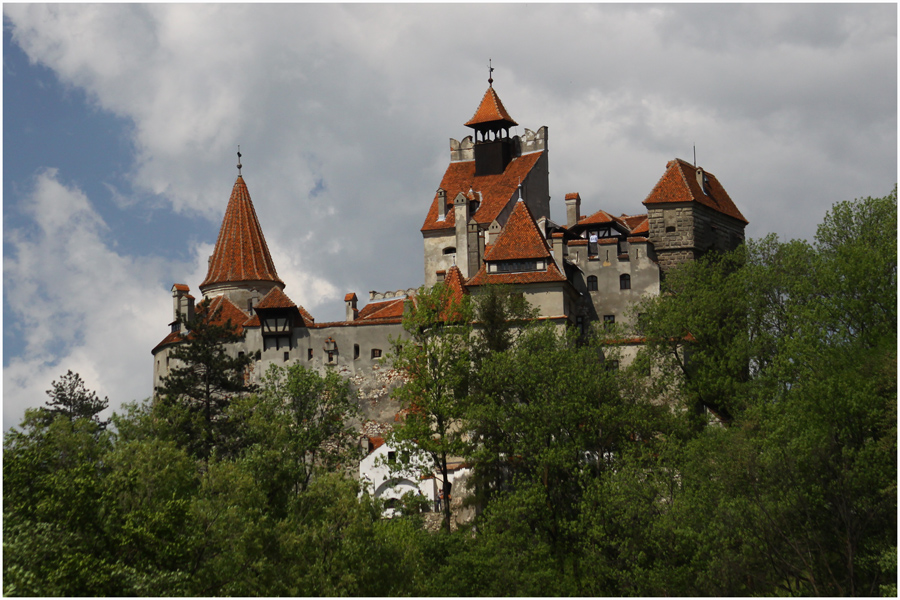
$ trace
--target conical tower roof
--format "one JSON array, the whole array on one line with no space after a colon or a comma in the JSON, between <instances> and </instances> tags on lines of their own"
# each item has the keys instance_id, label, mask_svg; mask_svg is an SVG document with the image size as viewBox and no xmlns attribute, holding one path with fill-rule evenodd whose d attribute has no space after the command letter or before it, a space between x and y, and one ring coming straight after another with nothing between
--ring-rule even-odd
<instances>
[{"instance_id":1,"label":"conical tower roof","mask_svg":"<svg viewBox=\"0 0 900 600\"><path fill-rule=\"evenodd\" d=\"M506 128L518 125L507 112L495 90L491 85L485 93L481 102L473 117L465 125L476 129L505 127Z\"/></svg>"},{"instance_id":2,"label":"conical tower roof","mask_svg":"<svg viewBox=\"0 0 900 600\"><path fill-rule=\"evenodd\" d=\"M284 283L278 276L260 225L247 186L239 174L234 185L214 250L210 260L207 276L200 286L201 291L214 284L267 281L276 283L283 287Z\"/></svg>"}]
</instances>

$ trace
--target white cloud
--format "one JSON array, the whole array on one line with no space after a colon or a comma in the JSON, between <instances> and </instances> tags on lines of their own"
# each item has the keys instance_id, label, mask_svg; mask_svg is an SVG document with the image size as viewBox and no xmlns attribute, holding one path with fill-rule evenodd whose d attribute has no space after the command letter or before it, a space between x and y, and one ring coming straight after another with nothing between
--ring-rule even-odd
<instances>
[{"instance_id":1,"label":"white cloud","mask_svg":"<svg viewBox=\"0 0 900 600\"><path fill-rule=\"evenodd\" d=\"M149 396L152 379L150 349L166 334L165 325L172 316L164 279L164 265L158 260L123 256L110 249L103 239L107 228L82 191L62 184L56 171L49 168L36 176L33 191L21 206L34 219L35 231L7 230L8 249L4 258L4 293L12 319L4 325L15 328L26 342L23 354L12 358L4 371L4 428L18 424L26 408L44 405L50 382L70 369L81 374L88 387L109 398L112 406Z\"/></svg>"}]
</instances>

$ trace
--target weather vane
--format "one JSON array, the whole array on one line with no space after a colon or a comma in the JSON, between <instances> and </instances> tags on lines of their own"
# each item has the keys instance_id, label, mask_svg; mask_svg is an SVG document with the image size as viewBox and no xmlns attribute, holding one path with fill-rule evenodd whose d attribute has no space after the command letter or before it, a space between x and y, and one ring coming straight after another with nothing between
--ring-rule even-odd
<instances>
[{"instance_id":1,"label":"weather vane","mask_svg":"<svg viewBox=\"0 0 900 600\"><path fill-rule=\"evenodd\" d=\"M240 151L240 145L238 145L238 150L237 154L238 158L238 162L237 167L239 172L239 176L241 176L241 168L242 170L241 157L242 155Z\"/></svg>"},{"instance_id":2,"label":"weather vane","mask_svg":"<svg viewBox=\"0 0 900 600\"><path fill-rule=\"evenodd\" d=\"M492 87L493 80L492 75L492 73L494 69L491 65L491 60L489 57L489 86Z\"/></svg>"}]
</instances>

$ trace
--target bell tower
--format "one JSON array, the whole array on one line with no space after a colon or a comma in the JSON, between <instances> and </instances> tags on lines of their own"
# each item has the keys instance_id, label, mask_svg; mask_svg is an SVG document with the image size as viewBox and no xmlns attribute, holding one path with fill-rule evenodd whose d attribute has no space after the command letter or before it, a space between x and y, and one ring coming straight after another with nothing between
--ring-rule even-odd
<instances>
[{"instance_id":1,"label":"bell tower","mask_svg":"<svg viewBox=\"0 0 900 600\"><path fill-rule=\"evenodd\" d=\"M509 115L492 86L493 81L492 74L488 79L489 85L475 114L465 125L475 130L475 141L473 149L475 162L475 176L494 175L503 173L515 154L514 144L509 135L509 128L519 125ZM494 67L490 67L491 73Z\"/></svg>"}]
</instances>

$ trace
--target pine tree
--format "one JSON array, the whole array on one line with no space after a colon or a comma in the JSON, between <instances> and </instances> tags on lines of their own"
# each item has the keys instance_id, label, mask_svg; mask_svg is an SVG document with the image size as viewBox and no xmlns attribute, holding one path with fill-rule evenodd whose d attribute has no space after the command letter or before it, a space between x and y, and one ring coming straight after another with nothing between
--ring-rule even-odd
<instances>
[{"instance_id":1,"label":"pine tree","mask_svg":"<svg viewBox=\"0 0 900 600\"><path fill-rule=\"evenodd\" d=\"M80 375L70 370L58 380L51 383L52 389L45 392L52 399L46 403L45 412L51 420L57 416L61 415L72 421L81 418L92 420L99 424L101 429L105 428L108 421L100 421L97 415L108 407L108 397L100 399L96 392L87 390Z\"/></svg>"},{"instance_id":2,"label":"pine tree","mask_svg":"<svg viewBox=\"0 0 900 600\"><path fill-rule=\"evenodd\" d=\"M221 321L221 308L211 311L209 307L201 306L194 318L183 323L187 333L182 342L169 353L176 365L162 381L156 392L158 412L172 425L176 440L198 458L208 459L216 449L220 455L233 454L239 445L232 424L228 421L226 410L234 396L252 391L256 388L246 381L245 375L252 360L250 356L240 355L236 357L230 355L225 345L240 341L242 337L231 320Z\"/></svg>"}]
</instances>

